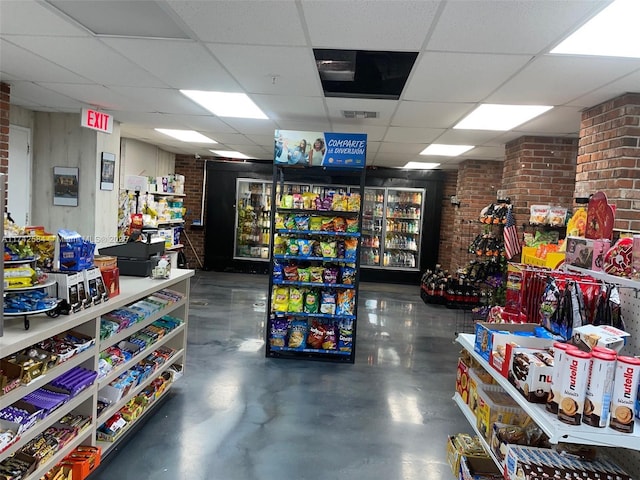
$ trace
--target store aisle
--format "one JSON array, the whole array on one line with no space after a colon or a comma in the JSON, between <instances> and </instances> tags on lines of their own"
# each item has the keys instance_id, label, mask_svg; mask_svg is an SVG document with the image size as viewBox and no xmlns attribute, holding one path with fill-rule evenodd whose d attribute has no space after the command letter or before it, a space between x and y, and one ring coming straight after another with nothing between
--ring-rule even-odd
<instances>
[{"instance_id":1,"label":"store aisle","mask_svg":"<svg viewBox=\"0 0 640 480\"><path fill-rule=\"evenodd\" d=\"M186 374L174 387L170 397L126 444L119 448L91 478L95 480L218 480L323 480L328 479L451 480L453 476L445 458L446 435L471 429L452 400L459 347L453 343L456 312L422 303L417 286L369 284L361 285L355 365L264 358L263 337L268 280L267 276L200 272L192 279Z\"/></svg>"}]
</instances>

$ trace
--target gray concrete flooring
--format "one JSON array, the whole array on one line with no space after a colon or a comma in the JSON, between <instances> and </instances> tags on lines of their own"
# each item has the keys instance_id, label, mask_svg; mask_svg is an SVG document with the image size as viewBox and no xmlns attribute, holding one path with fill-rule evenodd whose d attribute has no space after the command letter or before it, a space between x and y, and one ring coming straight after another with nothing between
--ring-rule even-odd
<instances>
[{"instance_id":1,"label":"gray concrete flooring","mask_svg":"<svg viewBox=\"0 0 640 480\"><path fill-rule=\"evenodd\" d=\"M298 360L268 359L264 356L264 333L268 278L262 275L199 272L192 278L187 357L184 377L174 385L170 396L130 440L114 451L90 480L146 479L161 480L270 480L274 479L317 480L367 479L404 480L450 480L454 477L446 461L445 446L448 434L472 431L452 400L459 346L453 342L456 328L461 329L461 313L441 307L423 304L417 286L364 283L360 288L355 365Z\"/></svg>"}]
</instances>

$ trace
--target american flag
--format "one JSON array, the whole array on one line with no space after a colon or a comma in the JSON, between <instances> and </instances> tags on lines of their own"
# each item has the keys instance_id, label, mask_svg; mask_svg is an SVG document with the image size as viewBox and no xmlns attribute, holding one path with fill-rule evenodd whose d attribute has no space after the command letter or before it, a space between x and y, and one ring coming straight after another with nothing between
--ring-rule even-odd
<instances>
[{"instance_id":1,"label":"american flag","mask_svg":"<svg viewBox=\"0 0 640 480\"><path fill-rule=\"evenodd\" d=\"M519 241L517 229L512 211L512 206L510 205L507 211L506 222L505 227L503 232L505 252L507 260L509 260L519 253L521 252L521 246Z\"/></svg>"}]
</instances>

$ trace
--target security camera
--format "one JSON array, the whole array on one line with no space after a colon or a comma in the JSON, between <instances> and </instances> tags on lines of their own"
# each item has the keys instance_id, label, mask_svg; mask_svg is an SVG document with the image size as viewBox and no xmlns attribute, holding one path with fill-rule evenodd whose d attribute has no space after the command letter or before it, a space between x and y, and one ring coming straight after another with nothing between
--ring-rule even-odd
<instances>
[{"instance_id":1,"label":"security camera","mask_svg":"<svg viewBox=\"0 0 640 480\"><path fill-rule=\"evenodd\" d=\"M200 155L196 153L195 155L195 159L199 159L202 157Z\"/></svg>"}]
</instances>

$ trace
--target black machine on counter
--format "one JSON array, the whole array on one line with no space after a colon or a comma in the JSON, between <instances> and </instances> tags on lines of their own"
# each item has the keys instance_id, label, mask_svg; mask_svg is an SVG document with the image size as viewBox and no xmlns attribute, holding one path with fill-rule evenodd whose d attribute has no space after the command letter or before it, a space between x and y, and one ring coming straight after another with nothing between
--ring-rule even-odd
<instances>
[{"instance_id":1,"label":"black machine on counter","mask_svg":"<svg viewBox=\"0 0 640 480\"><path fill-rule=\"evenodd\" d=\"M107 247L99 248L100 255L107 255L117 257L117 264L121 275L130 276L138 276L143 277L150 276L153 270L157 265L165 250L165 240L162 238L152 238L152 232L158 229L143 229L141 233L146 234L146 241L130 241L126 243Z\"/></svg>"}]
</instances>

